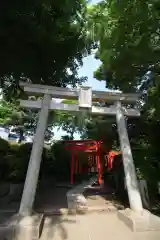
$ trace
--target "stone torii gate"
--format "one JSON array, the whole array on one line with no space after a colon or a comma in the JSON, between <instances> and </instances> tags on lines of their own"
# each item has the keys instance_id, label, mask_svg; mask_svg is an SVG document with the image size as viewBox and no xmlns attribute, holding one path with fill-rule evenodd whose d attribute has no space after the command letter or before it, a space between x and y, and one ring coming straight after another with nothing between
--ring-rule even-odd
<instances>
[{"instance_id":1,"label":"stone torii gate","mask_svg":"<svg viewBox=\"0 0 160 240\"><path fill-rule=\"evenodd\" d=\"M133 159L130 145L127 132L125 116L129 117L136 116L140 116L140 112L136 109L132 108L128 109L123 106L123 103L133 104L138 100L139 96L138 94L127 94L108 92L98 91L94 91L89 87L82 87L79 89L73 89L63 88L41 85L22 83L20 84L24 89L24 91L31 95L36 95L34 94L42 95L44 99L35 101L29 100L21 100L20 103L21 106L27 108L35 108L40 109L40 112L35 136L31 153L30 159L20 206L19 213L24 216L32 214L32 209L35 197L39 174L41 161L41 157L43 149L44 143L44 136L47 125L48 116L49 110L62 110L75 112L87 109L91 114L106 115L116 116L116 119L119 137L122 155L124 168L126 184L131 209L137 212L142 212L143 208L140 194L137 181ZM51 98L68 99L78 99L80 104L69 104L57 103ZM115 103L110 107L98 107L92 106L92 102L102 102L106 102Z\"/></svg>"}]
</instances>

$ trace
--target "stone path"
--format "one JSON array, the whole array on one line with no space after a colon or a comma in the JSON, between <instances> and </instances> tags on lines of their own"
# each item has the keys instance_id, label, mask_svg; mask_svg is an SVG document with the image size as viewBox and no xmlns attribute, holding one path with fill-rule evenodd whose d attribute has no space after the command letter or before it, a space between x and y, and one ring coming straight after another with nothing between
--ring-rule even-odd
<instances>
[{"instance_id":1,"label":"stone path","mask_svg":"<svg viewBox=\"0 0 160 240\"><path fill-rule=\"evenodd\" d=\"M36 196L34 207L34 211L39 212L50 213L48 212L52 213L56 210L65 209L67 209L68 206L67 201L70 197L68 196L70 195L72 200L75 197L80 196L81 200L85 196L87 199L87 203L89 207L89 208L100 207L107 208L108 204L113 206L112 200L109 195L106 196L105 194L100 191L102 190L90 189L90 184L91 186L94 181L96 181L96 178L92 178L86 181L85 181L78 185L72 186L67 186L63 184L58 186L53 183L54 184L45 183L41 184L37 191ZM20 194L16 195L14 198L10 199L8 197L2 198L0 198L0 212L18 212L20 204Z\"/></svg>"},{"instance_id":2,"label":"stone path","mask_svg":"<svg viewBox=\"0 0 160 240\"><path fill-rule=\"evenodd\" d=\"M122 222L117 218L117 213L93 213L91 214L83 215L69 216L65 216L57 217L59 216L46 217L43 231L40 240L79 240L99 240L97 239L104 240L108 239L117 240L160 240L160 232L154 232L134 233Z\"/></svg>"},{"instance_id":3,"label":"stone path","mask_svg":"<svg viewBox=\"0 0 160 240\"><path fill-rule=\"evenodd\" d=\"M67 201L68 207L70 214L71 212L74 213L78 212L85 213L88 209L88 205L87 200L84 196L84 192L86 188L91 187L96 181L96 177L93 177L86 181L84 181L80 184L79 184L71 189L67 192Z\"/></svg>"},{"instance_id":4,"label":"stone path","mask_svg":"<svg viewBox=\"0 0 160 240\"><path fill-rule=\"evenodd\" d=\"M112 206L116 208L114 209L124 209L124 206L120 201L116 200L115 196L110 193L109 194L105 188L100 189L102 188L99 187L91 187L93 188L89 188L84 192L84 196L86 197L88 204L89 207L93 207L100 206L103 208L107 207L108 206Z\"/></svg>"}]
</instances>

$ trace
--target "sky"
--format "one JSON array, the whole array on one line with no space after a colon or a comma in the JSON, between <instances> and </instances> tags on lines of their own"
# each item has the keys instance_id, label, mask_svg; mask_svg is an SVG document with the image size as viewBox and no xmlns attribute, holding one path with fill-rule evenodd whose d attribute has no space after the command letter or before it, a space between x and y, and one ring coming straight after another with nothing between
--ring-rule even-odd
<instances>
[{"instance_id":1,"label":"sky","mask_svg":"<svg viewBox=\"0 0 160 240\"><path fill-rule=\"evenodd\" d=\"M88 79L83 85L89 86L92 87L93 90L105 90L105 83L104 81L100 81L96 80L93 76L94 71L99 67L101 63L100 61L95 59L94 56L95 55L91 55L89 56L85 58L84 57L83 63L83 67L79 69L79 76L87 76L88 78Z\"/></svg>"},{"instance_id":2,"label":"sky","mask_svg":"<svg viewBox=\"0 0 160 240\"><path fill-rule=\"evenodd\" d=\"M91 0L91 3L95 4L101 1L102 0Z\"/></svg>"},{"instance_id":3,"label":"sky","mask_svg":"<svg viewBox=\"0 0 160 240\"><path fill-rule=\"evenodd\" d=\"M89 77L88 78L88 79L83 85L92 87L93 90L99 90L104 91L106 90L105 85L105 81L100 81L96 80L93 76L94 71L99 67L100 63L100 61L95 59L93 54L83 59L83 66L79 69L79 73L78 71L80 77L85 76ZM66 135L66 132L63 131L56 128L54 128L54 139L58 140L61 139L61 136ZM100 0L92 0L91 2L95 4L96 3L100 2ZM77 133L76 135L75 133L74 138L78 140L80 137Z\"/></svg>"},{"instance_id":4,"label":"sky","mask_svg":"<svg viewBox=\"0 0 160 240\"><path fill-rule=\"evenodd\" d=\"M93 90L99 90L104 91L106 90L105 85L105 81L100 81L96 80L93 76L93 72L99 67L101 61L94 59L94 55L92 55L85 58L84 58L83 62L83 67L79 69L79 76L87 76L88 78L88 79L83 85L92 87ZM54 128L54 139L57 140L61 139L61 136L66 135L67 133L57 128ZM77 134L75 134L74 137L76 140L80 139L80 136Z\"/></svg>"}]
</instances>

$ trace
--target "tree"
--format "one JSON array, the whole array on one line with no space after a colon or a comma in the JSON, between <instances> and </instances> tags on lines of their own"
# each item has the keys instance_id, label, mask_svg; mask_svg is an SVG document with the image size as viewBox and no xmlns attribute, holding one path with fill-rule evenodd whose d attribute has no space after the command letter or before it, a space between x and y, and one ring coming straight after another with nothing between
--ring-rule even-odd
<instances>
[{"instance_id":1,"label":"tree","mask_svg":"<svg viewBox=\"0 0 160 240\"><path fill-rule=\"evenodd\" d=\"M24 134L26 136L33 136L36 130L36 127L38 119L38 112L37 110L29 109L25 109L20 107L18 101L7 102L3 98L0 102L0 124L5 127L9 128L14 127L15 132L17 132L19 136L19 139L20 143L24 138ZM48 122L48 126L45 135L45 139L48 140L53 136L53 132L52 127L53 129L53 113L50 113L49 119Z\"/></svg>"},{"instance_id":2,"label":"tree","mask_svg":"<svg viewBox=\"0 0 160 240\"><path fill-rule=\"evenodd\" d=\"M99 47L95 57L99 58L103 63L95 73L96 78L100 80L106 80L107 87L118 88L129 91L134 91L140 85L143 77L143 83L151 78L146 77L146 73L149 71L153 72L157 74L159 67L159 24L158 20L159 12L159 1L145 1L129 0L121 1L113 0L111 1L104 1L97 6L89 9L90 22L90 26L94 27L94 37L99 43Z\"/></svg>"},{"instance_id":3,"label":"tree","mask_svg":"<svg viewBox=\"0 0 160 240\"><path fill-rule=\"evenodd\" d=\"M116 130L116 126L113 118L110 118L102 116L92 116L92 117L86 124L86 129L82 136L82 138L92 139L99 140L103 140L108 149L110 149L113 147L117 147L118 145L116 141L117 139Z\"/></svg>"},{"instance_id":4,"label":"tree","mask_svg":"<svg viewBox=\"0 0 160 240\"><path fill-rule=\"evenodd\" d=\"M18 88L19 80L30 81L34 83L38 83L64 87L69 84L74 85L83 82L86 78L79 78L77 72L78 67L82 64L82 59L90 50L92 44L88 37L85 27L86 25L85 17L86 9L86 0L63 0L58 2L51 0L36 0L23 2L23 5L19 0L14 1L8 0L0 3L1 12L0 21L0 26L1 30L0 37L1 66L0 73L1 86L8 95L15 92L14 90Z\"/></svg>"},{"instance_id":5,"label":"tree","mask_svg":"<svg viewBox=\"0 0 160 240\"><path fill-rule=\"evenodd\" d=\"M114 118L110 117L98 116L92 116L87 112L84 109L84 113L82 110L78 112L56 111L55 113L54 120L54 124L60 128L67 133L65 136L61 136L63 140L73 140L74 138L74 134L78 132L82 139L90 139L101 140L105 141L106 145L108 145L108 148L111 148L112 146L116 147L118 146L117 141L116 127ZM77 104L77 100L65 100L61 103L68 104ZM94 103L94 105L99 106L101 106L101 103L96 102L98 103Z\"/></svg>"},{"instance_id":6,"label":"tree","mask_svg":"<svg viewBox=\"0 0 160 240\"><path fill-rule=\"evenodd\" d=\"M64 131L66 131L67 135L68 136L63 136L64 139L66 139L68 138L73 140L74 138L74 133L79 133L83 132L83 130L80 125L79 123L80 113L75 112L61 111L56 111L55 114L54 120L54 124L60 128ZM77 101L75 100L63 100L62 103L67 104L77 104Z\"/></svg>"},{"instance_id":7,"label":"tree","mask_svg":"<svg viewBox=\"0 0 160 240\"><path fill-rule=\"evenodd\" d=\"M160 96L160 72L159 55L160 47L159 20L160 13L159 9L160 5L159 1L153 1L149 0L145 1L130 0L120 1L113 0L111 1L104 1L95 6L91 6L88 10L88 26L91 31L95 41L99 43L98 50L95 57L101 60L102 64L95 72L94 75L98 80L106 80L106 87L113 89L119 89L125 92L141 92L141 117L139 120L135 119L128 119L128 130L134 158L137 168L141 170L142 175L149 180L149 183L157 181L160 169L159 158L160 153L158 144L159 140L158 132L160 128L160 106L159 102Z\"/></svg>"}]
</instances>

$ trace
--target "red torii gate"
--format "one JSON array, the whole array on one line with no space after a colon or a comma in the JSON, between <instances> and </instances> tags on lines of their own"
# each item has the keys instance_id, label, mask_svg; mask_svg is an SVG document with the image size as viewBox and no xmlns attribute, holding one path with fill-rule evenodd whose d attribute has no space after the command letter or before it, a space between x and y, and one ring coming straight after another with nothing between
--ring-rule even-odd
<instances>
[{"instance_id":1,"label":"red torii gate","mask_svg":"<svg viewBox=\"0 0 160 240\"><path fill-rule=\"evenodd\" d=\"M77 152L82 152L91 153L95 158L98 175L98 183L101 184L102 184L102 170L100 160L101 151L101 147L102 141L100 140L66 140L68 141L64 141L65 147L66 150L70 150L72 151L71 166L70 179L70 183L73 184L74 182L74 170L76 165L76 171L80 173L81 172L80 165L80 161L78 158L77 154L74 153ZM76 164L75 166L75 162L76 160Z\"/></svg>"},{"instance_id":2,"label":"red torii gate","mask_svg":"<svg viewBox=\"0 0 160 240\"><path fill-rule=\"evenodd\" d=\"M105 164L108 169L111 170L113 166L113 163L114 159L117 155L121 155L121 152L119 151L110 151L106 156L105 154L106 160L105 158L106 163L107 164Z\"/></svg>"}]
</instances>

